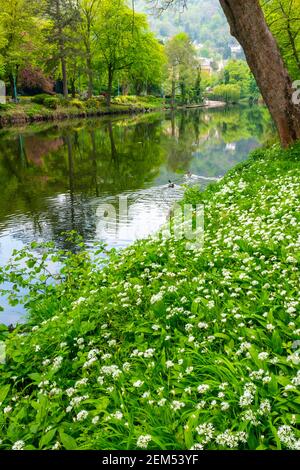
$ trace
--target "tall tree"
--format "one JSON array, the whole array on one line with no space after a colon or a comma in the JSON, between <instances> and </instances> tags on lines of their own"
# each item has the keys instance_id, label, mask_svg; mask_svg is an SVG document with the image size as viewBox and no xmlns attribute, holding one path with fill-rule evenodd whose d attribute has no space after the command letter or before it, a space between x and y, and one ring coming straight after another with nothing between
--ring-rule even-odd
<instances>
[{"instance_id":1,"label":"tall tree","mask_svg":"<svg viewBox=\"0 0 300 470\"><path fill-rule=\"evenodd\" d=\"M169 68L171 77L171 101L172 107L175 107L175 101L176 89L178 85L180 86L182 101L185 102L186 92L186 81L192 67L196 70L196 52L189 37L186 33L179 33L169 40L169 41L166 45L166 53L168 58Z\"/></svg>"},{"instance_id":2,"label":"tall tree","mask_svg":"<svg viewBox=\"0 0 300 470\"><path fill-rule=\"evenodd\" d=\"M93 30L98 17L99 17L100 11L101 0L80 0L79 6L81 15L80 28L82 38L85 50L86 58L86 68L88 79L88 98L92 97L93 93L93 66L92 62L94 37Z\"/></svg>"},{"instance_id":3,"label":"tall tree","mask_svg":"<svg viewBox=\"0 0 300 470\"><path fill-rule=\"evenodd\" d=\"M0 0L0 20L2 36L2 47L1 51L3 72L10 82L12 98L17 101L17 83L19 71L22 65L30 60L31 46L31 36L38 25L34 17L34 2L28 2L25 0Z\"/></svg>"},{"instance_id":4,"label":"tall tree","mask_svg":"<svg viewBox=\"0 0 300 470\"><path fill-rule=\"evenodd\" d=\"M293 102L293 95L294 91L291 79L284 64L282 57L275 39L267 25L259 0L220 0L220 3L229 22L231 33L239 42L243 48L246 56L247 61L255 77L258 85L265 101L276 124L279 134L283 146L287 146L300 138L300 107Z\"/></svg>"},{"instance_id":5,"label":"tall tree","mask_svg":"<svg viewBox=\"0 0 300 470\"><path fill-rule=\"evenodd\" d=\"M128 71L135 61L135 52L138 50L140 34L147 28L147 24L145 16L140 14L133 14L132 10L128 8L124 0L103 0L101 4L101 14L94 30L98 47L100 52L101 59L105 67L107 74L107 106L110 106L113 89L113 83L115 76L118 71Z\"/></svg>"},{"instance_id":6,"label":"tall tree","mask_svg":"<svg viewBox=\"0 0 300 470\"><path fill-rule=\"evenodd\" d=\"M79 14L77 2L73 0L45 0L45 15L51 20L52 26L50 33L50 39L57 45L58 55L61 65L61 69L63 85L63 94L66 99L68 96L67 59L67 58L72 52L72 48L70 48L70 31L74 30L75 26L77 26L79 18Z\"/></svg>"},{"instance_id":7,"label":"tall tree","mask_svg":"<svg viewBox=\"0 0 300 470\"><path fill-rule=\"evenodd\" d=\"M136 94L140 95L143 91L147 92L151 87L157 87L159 88L165 76L165 66L167 61L163 45L158 42L153 33L146 30L142 32L136 37L137 45L135 49L135 59L128 73L125 72L125 76L132 85Z\"/></svg>"}]
</instances>

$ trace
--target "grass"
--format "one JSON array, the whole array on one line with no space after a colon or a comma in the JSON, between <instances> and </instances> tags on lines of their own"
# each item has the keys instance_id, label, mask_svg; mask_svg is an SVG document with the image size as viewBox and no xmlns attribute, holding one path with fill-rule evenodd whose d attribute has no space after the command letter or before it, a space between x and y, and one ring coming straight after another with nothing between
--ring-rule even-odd
<instances>
[{"instance_id":1,"label":"grass","mask_svg":"<svg viewBox=\"0 0 300 470\"><path fill-rule=\"evenodd\" d=\"M56 96L38 95L35 97L22 97L19 104L9 103L5 105L0 105L0 125L8 125L23 122L28 122L48 120L60 120L74 117L91 116L95 115L139 112L164 108L165 104L163 99L151 96L140 97L132 96L121 96L113 99L110 107L108 108L103 97L92 98L87 100L73 99L66 99Z\"/></svg>"},{"instance_id":2,"label":"grass","mask_svg":"<svg viewBox=\"0 0 300 470\"><path fill-rule=\"evenodd\" d=\"M202 193L196 188L187 190L183 203L205 204L205 242L202 250L186 251L185 240L150 239L138 242L124 251L112 253L101 271L90 259L79 240L76 253L56 253L51 244L45 250L34 244L44 259L34 257L29 250L21 252L13 265L2 272L2 278L14 281L16 293L19 285L30 285L32 294L26 299L30 314L30 320L10 334L2 327L2 336L6 344L6 362L0 366L0 449L213 449L300 449L300 443L300 346L299 296L300 144L284 152L276 145L270 148L255 151L246 163L238 166L221 180ZM64 258L60 282L50 285L43 264L47 257Z\"/></svg>"}]
</instances>

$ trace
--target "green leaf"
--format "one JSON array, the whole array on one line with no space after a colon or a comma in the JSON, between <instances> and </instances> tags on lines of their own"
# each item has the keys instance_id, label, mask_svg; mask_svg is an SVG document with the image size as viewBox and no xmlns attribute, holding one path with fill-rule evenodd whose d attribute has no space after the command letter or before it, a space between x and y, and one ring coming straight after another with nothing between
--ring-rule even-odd
<instances>
[{"instance_id":1,"label":"green leaf","mask_svg":"<svg viewBox=\"0 0 300 470\"><path fill-rule=\"evenodd\" d=\"M6 385L0 388L0 403L2 403L5 399L9 391L10 387L9 383L8 385Z\"/></svg>"},{"instance_id":2,"label":"green leaf","mask_svg":"<svg viewBox=\"0 0 300 470\"><path fill-rule=\"evenodd\" d=\"M273 331L271 342L273 351L278 354L280 354L282 351L282 343L281 338L278 332L276 331L277 330Z\"/></svg>"},{"instance_id":3,"label":"green leaf","mask_svg":"<svg viewBox=\"0 0 300 470\"><path fill-rule=\"evenodd\" d=\"M106 397L103 398L97 401L97 405L96 408L97 412L99 412L104 411L107 407L109 403L109 399Z\"/></svg>"},{"instance_id":4,"label":"green leaf","mask_svg":"<svg viewBox=\"0 0 300 470\"><path fill-rule=\"evenodd\" d=\"M44 435L43 435L39 442L39 448L43 448L43 447L48 445L51 441L55 435L56 433L56 428L50 430Z\"/></svg>"},{"instance_id":5,"label":"green leaf","mask_svg":"<svg viewBox=\"0 0 300 470\"><path fill-rule=\"evenodd\" d=\"M35 383L40 383L41 381L41 374L36 373L32 373L27 376L32 379Z\"/></svg>"},{"instance_id":6,"label":"green leaf","mask_svg":"<svg viewBox=\"0 0 300 470\"><path fill-rule=\"evenodd\" d=\"M75 439L71 436L63 432L60 432L60 438L62 443L66 450L74 450L78 447Z\"/></svg>"},{"instance_id":7,"label":"green leaf","mask_svg":"<svg viewBox=\"0 0 300 470\"><path fill-rule=\"evenodd\" d=\"M276 395L278 391L278 386L276 378L276 376L272 375L271 381L268 384L268 390L272 396Z\"/></svg>"}]
</instances>

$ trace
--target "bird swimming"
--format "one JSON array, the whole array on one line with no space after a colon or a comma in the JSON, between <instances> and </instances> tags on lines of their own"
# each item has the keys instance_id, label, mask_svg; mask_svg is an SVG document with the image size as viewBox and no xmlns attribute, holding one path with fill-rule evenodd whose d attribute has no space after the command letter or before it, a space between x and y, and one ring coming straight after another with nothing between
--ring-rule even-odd
<instances>
[{"instance_id":1,"label":"bird swimming","mask_svg":"<svg viewBox=\"0 0 300 470\"><path fill-rule=\"evenodd\" d=\"M174 183L170 182L172 181L170 180L167 182L169 183L168 187L170 188L174 188L175 187Z\"/></svg>"}]
</instances>

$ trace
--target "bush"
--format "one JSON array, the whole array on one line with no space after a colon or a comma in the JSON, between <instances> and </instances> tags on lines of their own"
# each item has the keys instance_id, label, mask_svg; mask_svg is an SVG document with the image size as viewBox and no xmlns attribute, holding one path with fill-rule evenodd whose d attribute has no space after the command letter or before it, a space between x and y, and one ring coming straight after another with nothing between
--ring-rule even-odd
<instances>
[{"instance_id":1,"label":"bush","mask_svg":"<svg viewBox=\"0 0 300 470\"><path fill-rule=\"evenodd\" d=\"M37 67L32 67L30 64L21 70L19 80L21 89L27 94L33 94L43 92L51 94L53 93L54 81L48 77L45 76L42 70Z\"/></svg>"},{"instance_id":2,"label":"bush","mask_svg":"<svg viewBox=\"0 0 300 470\"><path fill-rule=\"evenodd\" d=\"M43 105L45 100L46 99L52 96L48 95L49 94L39 94L35 96L30 100L34 103Z\"/></svg>"},{"instance_id":3,"label":"bush","mask_svg":"<svg viewBox=\"0 0 300 470\"><path fill-rule=\"evenodd\" d=\"M92 97L94 98L90 98L85 101L85 107L89 109L96 109L100 107L100 101L96 98Z\"/></svg>"},{"instance_id":4,"label":"bush","mask_svg":"<svg viewBox=\"0 0 300 470\"><path fill-rule=\"evenodd\" d=\"M54 97L47 96L49 97L45 98L43 103L46 108L53 109L57 109L58 105L60 104L60 100L56 97L52 96Z\"/></svg>"},{"instance_id":5,"label":"bush","mask_svg":"<svg viewBox=\"0 0 300 470\"><path fill-rule=\"evenodd\" d=\"M1 104L0 102L0 111L7 111L10 107L10 105L6 104Z\"/></svg>"},{"instance_id":6,"label":"bush","mask_svg":"<svg viewBox=\"0 0 300 470\"><path fill-rule=\"evenodd\" d=\"M84 108L84 104L81 100L77 99L72 99L74 100L71 100L69 104L71 104L69 105L75 107L79 109L83 109Z\"/></svg>"},{"instance_id":7,"label":"bush","mask_svg":"<svg viewBox=\"0 0 300 470\"><path fill-rule=\"evenodd\" d=\"M69 98L66 98L62 95L58 95L57 97L59 100L61 106L68 107L70 105L70 101Z\"/></svg>"}]
</instances>

